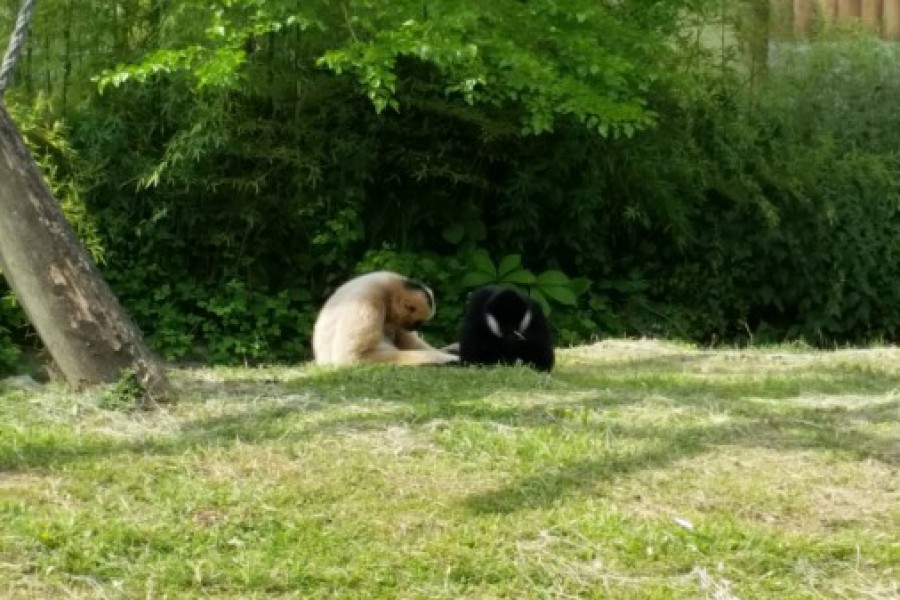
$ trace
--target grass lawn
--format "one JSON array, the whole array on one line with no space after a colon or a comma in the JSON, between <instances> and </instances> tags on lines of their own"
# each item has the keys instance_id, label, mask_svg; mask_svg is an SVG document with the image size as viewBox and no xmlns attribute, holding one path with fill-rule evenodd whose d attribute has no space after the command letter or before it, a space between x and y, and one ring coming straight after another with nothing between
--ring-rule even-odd
<instances>
[{"instance_id":1,"label":"grass lawn","mask_svg":"<svg viewBox=\"0 0 900 600\"><path fill-rule=\"evenodd\" d=\"M33 392L0 389L0 598L678 598L693 599L900 598L900 349L818 352L790 348L744 351L706 351L655 342L612 341L560 352L558 370L550 377L519 368L483 369L371 367L331 371L306 365L293 368L180 370L172 373L184 396L179 406L152 414L105 408L98 396L68 394L52 386Z\"/></svg>"}]
</instances>

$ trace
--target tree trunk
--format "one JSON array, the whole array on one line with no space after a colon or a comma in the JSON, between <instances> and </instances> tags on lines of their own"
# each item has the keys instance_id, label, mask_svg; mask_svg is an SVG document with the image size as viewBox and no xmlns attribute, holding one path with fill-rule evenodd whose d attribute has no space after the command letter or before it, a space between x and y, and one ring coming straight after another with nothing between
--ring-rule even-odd
<instances>
[{"instance_id":1,"label":"tree trunk","mask_svg":"<svg viewBox=\"0 0 900 600\"><path fill-rule=\"evenodd\" d=\"M44 344L70 385L78 389L117 381L128 371L134 372L142 386L145 399L151 403L173 401L175 395L166 378L162 364L145 346L141 334L109 288L66 220L58 203L45 184L36 164L5 108L0 101L0 268Z\"/></svg>"},{"instance_id":2,"label":"tree trunk","mask_svg":"<svg viewBox=\"0 0 900 600\"><path fill-rule=\"evenodd\" d=\"M891 40L895 40L900 39L900 0L885 0L883 4L883 34L886 39Z\"/></svg>"},{"instance_id":3,"label":"tree trunk","mask_svg":"<svg viewBox=\"0 0 900 600\"><path fill-rule=\"evenodd\" d=\"M744 34L747 40L750 63L750 69L751 89L757 90L759 81L768 73L769 57L769 46L772 33L771 29L772 23L771 14L772 8L770 0L750 0L744 4L746 17Z\"/></svg>"}]
</instances>

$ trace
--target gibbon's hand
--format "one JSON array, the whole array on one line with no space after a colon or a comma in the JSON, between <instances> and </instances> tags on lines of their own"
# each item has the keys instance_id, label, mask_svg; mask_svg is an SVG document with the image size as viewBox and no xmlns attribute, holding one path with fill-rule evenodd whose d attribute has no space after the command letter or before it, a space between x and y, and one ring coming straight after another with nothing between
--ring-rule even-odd
<instances>
[{"instance_id":1,"label":"gibbon's hand","mask_svg":"<svg viewBox=\"0 0 900 600\"><path fill-rule=\"evenodd\" d=\"M458 357L460 350L460 346L459 342L456 342L440 348L441 351L447 353L452 354Z\"/></svg>"},{"instance_id":2,"label":"gibbon's hand","mask_svg":"<svg viewBox=\"0 0 900 600\"><path fill-rule=\"evenodd\" d=\"M440 352L441 356L441 362L437 363L442 365L451 364L460 364L460 358L458 355L445 352Z\"/></svg>"}]
</instances>

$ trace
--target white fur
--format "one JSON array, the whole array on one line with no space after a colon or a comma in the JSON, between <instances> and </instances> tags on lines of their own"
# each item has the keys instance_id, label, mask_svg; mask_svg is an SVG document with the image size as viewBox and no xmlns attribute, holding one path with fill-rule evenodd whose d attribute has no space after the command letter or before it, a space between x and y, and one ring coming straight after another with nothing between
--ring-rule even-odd
<instances>
[{"instance_id":1,"label":"white fur","mask_svg":"<svg viewBox=\"0 0 900 600\"><path fill-rule=\"evenodd\" d=\"M458 357L433 348L413 331L406 330L396 324L387 322L391 302L395 295L410 293L405 284L406 278L400 274L384 271L379 271L359 276L341 285L327 300L318 314L313 331L313 350L315 361L319 364L348 364L364 362L386 362L398 364L430 364L459 361ZM427 293L432 299L432 306L423 320L429 320L434 314L433 293L428 289Z\"/></svg>"},{"instance_id":2,"label":"white fur","mask_svg":"<svg viewBox=\"0 0 900 600\"><path fill-rule=\"evenodd\" d=\"M496 319L491 313L487 313L485 319L486 323L492 334L499 338L503 338L502 332Z\"/></svg>"},{"instance_id":3,"label":"white fur","mask_svg":"<svg viewBox=\"0 0 900 600\"><path fill-rule=\"evenodd\" d=\"M529 308L526 312L521 321L517 330L521 337L523 337L524 332L530 324L532 319L532 312Z\"/></svg>"}]
</instances>

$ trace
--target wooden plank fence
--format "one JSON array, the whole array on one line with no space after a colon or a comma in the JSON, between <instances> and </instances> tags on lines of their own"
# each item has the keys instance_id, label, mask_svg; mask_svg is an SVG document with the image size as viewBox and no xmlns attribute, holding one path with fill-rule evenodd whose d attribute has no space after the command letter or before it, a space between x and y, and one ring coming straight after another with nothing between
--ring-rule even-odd
<instances>
[{"instance_id":1,"label":"wooden plank fence","mask_svg":"<svg viewBox=\"0 0 900 600\"><path fill-rule=\"evenodd\" d=\"M900 0L772 0L774 21L782 26L777 28L782 34L790 32L793 36L806 37L815 29L817 23L845 23L858 22L878 33L882 37L889 40L900 40Z\"/></svg>"}]
</instances>

